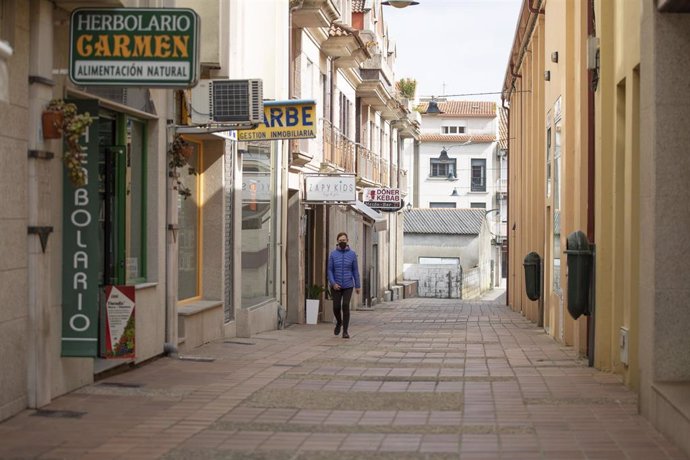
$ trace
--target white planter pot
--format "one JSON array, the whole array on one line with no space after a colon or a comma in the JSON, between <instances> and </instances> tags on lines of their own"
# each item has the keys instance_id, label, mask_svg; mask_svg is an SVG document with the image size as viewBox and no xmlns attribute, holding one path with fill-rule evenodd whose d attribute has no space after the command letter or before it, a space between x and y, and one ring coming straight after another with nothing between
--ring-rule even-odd
<instances>
[{"instance_id":1,"label":"white planter pot","mask_svg":"<svg viewBox=\"0 0 690 460\"><path fill-rule=\"evenodd\" d=\"M306 324L317 324L318 320L319 303L319 299L306 299Z\"/></svg>"}]
</instances>

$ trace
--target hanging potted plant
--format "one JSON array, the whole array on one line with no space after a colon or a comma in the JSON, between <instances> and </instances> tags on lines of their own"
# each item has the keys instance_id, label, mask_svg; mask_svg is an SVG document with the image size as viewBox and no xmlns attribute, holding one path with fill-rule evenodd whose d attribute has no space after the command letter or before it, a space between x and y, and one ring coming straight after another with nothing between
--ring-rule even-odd
<instances>
[{"instance_id":1,"label":"hanging potted plant","mask_svg":"<svg viewBox=\"0 0 690 460\"><path fill-rule=\"evenodd\" d=\"M194 152L194 146L185 140L181 135L177 134L174 138L168 151L170 158L169 165L170 169L169 176L173 178L175 182L173 189L178 191L179 194L185 199L191 195L191 190L181 180L180 168L187 168L188 175L196 175L198 171L188 162Z\"/></svg>"},{"instance_id":2,"label":"hanging potted plant","mask_svg":"<svg viewBox=\"0 0 690 460\"><path fill-rule=\"evenodd\" d=\"M81 164L81 157L84 153L79 143L79 139L85 134L88 128L94 121L89 112L78 114L76 104L66 102L62 99L55 99L50 101L43 113L42 121L44 139L55 139L63 136L66 147L63 157L63 161L68 170L68 176L74 187L81 187L86 185L86 173Z\"/></svg>"}]
</instances>

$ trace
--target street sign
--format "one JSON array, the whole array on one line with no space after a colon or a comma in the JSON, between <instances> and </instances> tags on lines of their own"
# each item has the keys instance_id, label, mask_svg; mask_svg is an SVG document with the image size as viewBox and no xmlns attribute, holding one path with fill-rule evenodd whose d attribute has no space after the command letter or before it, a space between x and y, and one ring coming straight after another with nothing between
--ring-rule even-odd
<instances>
[{"instance_id":1,"label":"street sign","mask_svg":"<svg viewBox=\"0 0 690 460\"><path fill-rule=\"evenodd\" d=\"M365 188L363 192L363 200L364 204L373 209L388 210L397 210L401 208L402 204L400 191L399 189L385 188Z\"/></svg>"},{"instance_id":2,"label":"street sign","mask_svg":"<svg viewBox=\"0 0 690 460\"><path fill-rule=\"evenodd\" d=\"M242 141L316 138L316 103L311 100L296 100L292 101L264 101L264 120L254 130L238 130L238 140Z\"/></svg>"},{"instance_id":3,"label":"street sign","mask_svg":"<svg viewBox=\"0 0 690 460\"><path fill-rule=\"evenodd\" d=\"M355 203L356 199L356 180L354 175L317 175L305 175L305 201L327 204Z\"/></svg>"},{"instance_id":4,"label":"street sign","mask_svg":"<svg viewBox=\"0 0 690 460\"><path fill-rule=\"evenodd\" d=\"M199 17L194 10L183 8L94 8L73 10L70 22L70 43L69 78L75 85L110 85L158 87L191 87L197 83L199 64Z\"/></svg>"}]
</instances>

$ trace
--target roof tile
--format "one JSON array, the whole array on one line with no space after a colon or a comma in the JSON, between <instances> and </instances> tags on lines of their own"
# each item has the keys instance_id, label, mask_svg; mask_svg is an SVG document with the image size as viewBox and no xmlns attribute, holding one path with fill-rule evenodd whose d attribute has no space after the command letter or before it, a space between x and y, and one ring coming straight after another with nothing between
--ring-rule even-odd
<instances>
[{"instance_id":1,"label":"roof tile","mask_svg":"<svg viewBox=\"0 0 690 460\"><path fill-rule=\"evenodd\" d=\"M460 143L470 141L473 143L490 143L496 141L496 136L492 134L482 134L478 135L466 134L452 134L422 133L420 137L420 142L451 142Z\"/></svg>"},{"instance_id":2,"label":"roof tile","mask_svg":"<svg viewBox=\"0 0 690 460\"><path fill-rule=\"evenodd\" d=\"M437 101L437 105L442 112L445 112L440 116L452 116L475 117L496 117L496 103L487 101L447 101L443 102ZM426 110L429 102L424 102L420 104L419 109L423 115Z\"/></svg>"},{"instance_id":3,"label":"roof tile","mask_svg":"<svg viewBox=\"0 0 690 460\"><path fill-rule=\"evenodd\" d=\"M477 235L480 233L481 226L485 218L485 209L461 209L439 208L421 208L419 209L412 209L408 212L403 212L404 218L403 227L405 233L430 234L444 234Z\"/></svg>"}]
</instances>

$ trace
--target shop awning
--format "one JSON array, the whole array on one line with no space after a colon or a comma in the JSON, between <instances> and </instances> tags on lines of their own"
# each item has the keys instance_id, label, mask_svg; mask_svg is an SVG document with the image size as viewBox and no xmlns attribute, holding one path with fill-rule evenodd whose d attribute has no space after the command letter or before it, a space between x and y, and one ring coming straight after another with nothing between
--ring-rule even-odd
<instances>
[{"instance_id":1,"label":"shop awning","mask_svg":"<svg viewBox=\"0 0 690 460\"><path fill-rule=\"evenodd\" d=\"M374 225L374 230L379 231L387 230L387 225L388 221L383 214L373 209L366 205L361 201L357 200L351 207L364 216L372 221Z\"/></svg>"}]
</instances>

